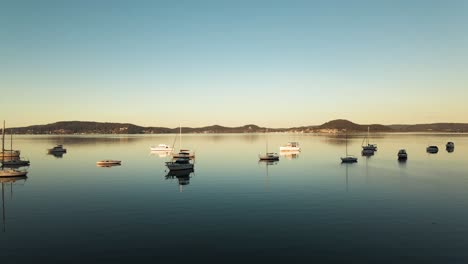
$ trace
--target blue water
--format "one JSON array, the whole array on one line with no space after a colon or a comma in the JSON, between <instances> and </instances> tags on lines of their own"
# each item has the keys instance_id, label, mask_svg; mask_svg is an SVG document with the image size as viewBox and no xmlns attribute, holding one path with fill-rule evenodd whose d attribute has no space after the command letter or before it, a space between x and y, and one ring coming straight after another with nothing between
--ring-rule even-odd
<instances>
[{"instance_id":1,"label":"blue water","mask_svg":"<svg viewBox=\"0 0 468 264\"><path fill-rule=\"evenodd\" d=\"M209 260L219 262L237 261L258 262L325 261L389 263L468 263L468 134L375 134L370 142L378 144L378 152L369 158L359 156L363 135L353 135L348 140L348 152L359 157L358 164L340 164L340 157L345 154L345 138L331 135L271 134L266 138L263 134L230 135L183 135L182 147L196 150L195 171L188 176L167 178L164 163L170 159L149 153L149 147L160 143L173 144L176 135L98 136L16 136L13 145L32 161L27 180L3 180L4 219L0 236L0 254L3 263L22 263L54 261L65 262L178 262ZM282 156L276 164L258 163L257 155L265 151L267 139L269 151L279 151L279 146L289 141L299 141L303 150L294 157ZM122 166L109 168L96 167L95 162L104 159L122 159ZM46 149L61 143L69 151L60 158L47 154ZM397 151L405 147L409 156L407 163L397 162ZM439 146L439 154L427 154L424 149L430 144ZM449 154L444 147L447 141L455 141L455 151Z\"/></svg>"}]
</instances>

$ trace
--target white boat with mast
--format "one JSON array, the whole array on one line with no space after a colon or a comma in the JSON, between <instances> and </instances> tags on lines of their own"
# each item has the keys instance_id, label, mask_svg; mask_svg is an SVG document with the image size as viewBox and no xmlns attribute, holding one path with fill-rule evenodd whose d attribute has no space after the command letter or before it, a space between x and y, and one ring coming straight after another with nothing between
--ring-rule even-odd
<instances>
[{"instance_id":1,"label":"white boat with mast","mask_svg":"<svg viewBox=\"0 0 468 264\"><path fill-rule=\"evenodd\" d=\"M0 158L5 159L19 158L20 156L20 151L18 150L13 150L11 141L11 148L10 150L6 150L4 146L5 146L5 121L3 122L2 139L2 151L0 154Z\"/></svg>"},{"instance_id":2,"label":"white boat with mast","mask_svg":"<svg viewBox=\"0 0 468 264\"><path fill-rule=\"evenodd\" d=\"M182 128L180 125L179 132L179 153L173 153L172 156L174 158L195 158L195 152L191 150L187 149L182 149Z\"/></svg>"},{"instance_id":3,"label":"white boat with mast","mask_svg":"<svg viewBox=\"0 0 468 264\"><path fill-rule=\"evenodd\" d=\"M347 130L346 132L346 155L345 157L341 157L342 164L343 163L353 163L357 162L357 157L351 156L353 155L348 155L347 146Z\"/></svg>"},{"instance_id":4,"label":"white boat with mast","mask_svg":"<svg viewBox=\"0 0 468 264\"><path fill-rule=\"evenodd\" d=\"M259 160L264 161L277 161L279 160L279 156L277 153L269 152L268 151L268 137L267 132L268 134L268 130L267 128L265 133L266 143L266 153L264 154L258 154Z\"/></svg>"}]
</instances>

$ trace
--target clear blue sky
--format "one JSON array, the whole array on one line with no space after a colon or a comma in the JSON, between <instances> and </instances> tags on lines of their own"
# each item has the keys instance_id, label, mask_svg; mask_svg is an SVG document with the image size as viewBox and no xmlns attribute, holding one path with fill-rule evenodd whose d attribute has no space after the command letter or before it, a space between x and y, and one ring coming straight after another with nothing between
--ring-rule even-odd
<instances>
[{"instance_id":1,"label":"clear blue sky","mask_svg":"<svg viewBox=\"0 0 468 264\"><path fill-rule=\"evenodd\" d=\"M129 122L141 125L168 126L201 126L215 124L234 126L250 123L278 127L320 124L331 119L344 118L360 123L379 123L468 122L468 1L270 1L8 1L0 0L0 59L1 119L6 119L9 126L41 124L64 120L83 120Z\"/></svg>"}]
</instances>

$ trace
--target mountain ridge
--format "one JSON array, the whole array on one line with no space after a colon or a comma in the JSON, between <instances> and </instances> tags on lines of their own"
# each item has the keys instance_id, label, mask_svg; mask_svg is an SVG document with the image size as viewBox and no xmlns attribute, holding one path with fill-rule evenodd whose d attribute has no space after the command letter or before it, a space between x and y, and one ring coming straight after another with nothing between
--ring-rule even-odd
<instances>
[{"instance_id":1,"label":"mountain ridge","mask_svg":"<svg viewBox=\"0 0 468 264\"><path fill-rule=\"evenodd\" d=\"M384 125L378 124L357 124L345 119L335 119L327 122L321 125L316 125L285 128L269 128L263 127L253 124L235 127L228 127L219 125L215 125L200 127L182 127L183 133L258 133L265 132L268 128L268 132L289 132L312 133L337 133L345 131L354 132L365 132L368 128L373 132L468 132L468 123L442 123L420 124L407 125L403 124ZM179 127L174 128L151 126L146 127L128 123L85 121L58 121L58 122L42 125L34 125L22 127L7 128L6 132L11 129L16 134L162 134L179 133Z\"/></svg>"}]
</instances>

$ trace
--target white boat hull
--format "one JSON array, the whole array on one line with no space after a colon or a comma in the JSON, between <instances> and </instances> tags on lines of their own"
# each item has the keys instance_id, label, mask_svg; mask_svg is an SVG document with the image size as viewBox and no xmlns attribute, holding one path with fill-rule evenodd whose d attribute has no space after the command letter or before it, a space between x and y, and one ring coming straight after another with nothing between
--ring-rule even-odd
<instances>
[{"instance_id":1,"label":"white boat hull","mask_svg":"<svg viewBox=\"0 0 468 264\"><path fill-rule=\"evenodd\" d=\"M27 175L27 171L22 171L11 169L7 170L0 170L0 177L22 177Z\"/></svg>"},{"instance_id":2,"label":"white boat hull","mask_svg":"<svg viewBox=\"0 0 468 264\"><path fill-rule=\"evenodd\" d=\"M288 147L282 146L281 148L280 146L280 150L281 152L290 151L299 151L302 149L299 147Z\"/></svg>"}]
</instances>

